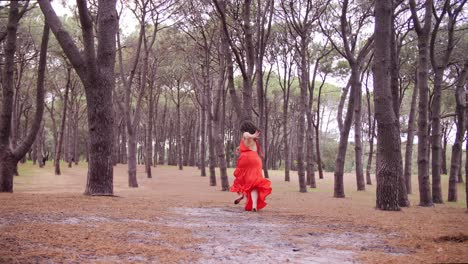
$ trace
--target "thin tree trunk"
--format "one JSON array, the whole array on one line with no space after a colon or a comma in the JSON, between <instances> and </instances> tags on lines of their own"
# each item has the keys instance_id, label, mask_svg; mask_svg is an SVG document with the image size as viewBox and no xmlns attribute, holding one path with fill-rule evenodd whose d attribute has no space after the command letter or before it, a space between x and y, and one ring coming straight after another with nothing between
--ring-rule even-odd
<instances>
[{"instance_id":1,"label":"thin tree trunk","mask_svg":"<svg viewBox=\"0 0 468 264\"><path fill-rule=\"evenodd\" d=\"M432 206L433 204L430 185L429 172L429 147L428 128L429 124L428 119L428 107L429 95L428 80L429 48L429 42L432 19L432 0L426 0L424 3L425 11L424 20L424 24L422 27L417 16L416 5L415 0L410 0L410 4L413 20L418 37L418 50L419 54L418 59L418 75L417 82L419 94L418 113L418 176L420 200L420 206Z\"/></svg>"},{"instance_id":2,"label":"thin tree trunk","mask_svg":"<svg viewBox=\"0 0 468 264\"><path fill-rule=\"evenodd\" d=\"M77 103L75 112L75 116L74 118L75 122L73 126L74 135L73 146L73 157L75 165L78 165L79 163L80 158L78 146L79 138L79 103ZM118 148L118 146L116 146L114 147Z\"/></svg>"},{"instance_id":3,"label":"thin tree trunk","mask_svg":"<svg viewBox=\"0 0 468 264\"><path fill-rule=\"evenodd\" d=\"M443 71L437 70L435 72L434 81L433 98L431 108L431 115L432 123L431 121L432 132L431 136L432 158L432 199L434 203L443 203L441 183L441 161L442 157L441 152L441 132L440 134L441 126L440 121L441 99L442 93Z\"/></svg>"},{"instance_id":4,"label":"thin tree trunk","mask_svg":"<svg viewBox=\"0 0 468 264\"><path fill-rule=\"evenodd\" d=\"M45 162L44 161L45 159L43 155L44 137L44 122L43 121L40 129L36 140L38 141L36 142L37 148L37 156L39 168L43 168L45 164L44 164Z\"/></svg>"},{"instance_id":5,"label":"thin tree trunk","mask_svg":"<svg viewBox=\"0 0 468 264\"><path fill-rule=\"evenodd\" d=\"M127 164L128 160L127 149L127 135L126 122L122 122L121 129L121 137L122 135L121 142L121 146L120 144L121 152L121 158L122 164Z\"/></svg>"},{"instance_id":6,"label":"thin tree trunk","mask_svg":"<svg viewBox=\"0 0 468 264\"><path fill-rule=\"evenodd\" d=\"M180 84L178 81L177 86L177 134L177 150L178 164L179 170L183 170L183 163L182 158L183 160L182 151L182 136L181 125L182 127L181 121L181 117L180 108L181 104L180 99Z\"/></svg>"},{"instance_id":7,"label":"thin tree trunk","mask_svg":"<svg viewBox=\"0 0 468 264\"><path fill-rule=\"evenodd\" d=\"M446 124L444 127L443 125L443 133L442 131L443 136L442 141L443 141L442 146L442 155L441 172L442 174L447 175L448 170L447 169L447 156L446 156L448 141L448 128Z\"/></svg>"},{"instance_id":8,"label":"thin tree trunk","mask_svg":"<svg viewBox=\"0 0 468 264\"><path fill-rule=\"evenodd\" d=\"M354 78L351 85L356 87L354 91L356 93L350 96L356 96L354 108L355 115L354 113L354 127L355 149L355 157L356 173L357 191L365 191L365 184L363 168L362 157L362 135L361 120L362 98L362 87L360 79L359 80L360 73L358 69L355 69L353 74ZM354 67L359 67L358 65Z\"/></svg>"},{"instance_id":9,"label":"thin tree trunk","mask_svg":"<svg viewBox=\"0 0 468 264\"><path fill-rule=\"evenodd\" d=\"M308 67L307 54L306 50L307 48L306 40L303 38L301 38L301 44L300 50L301 60L300 69L301 73L300 84L300 106L297 136L298 137L297 158L298 169L299 187L299 191L303 193L307 191L307 185L305 176L304 159L304 144L305 128L305 116L307 112L307 104L308 80L309 73L307 67Z\"/></svg>"},{"instance_id":10,"label":"thin tree trunk","mask_svg":"<svg viewBox=\"0 0 468 264\"><path fill-rule=\"evenodd\" d=\"M351 86L351 79L349 79L347 84L346 85L342 90L342 91L339 104L338 106L337 117L338 126L340 134L341 134L343 127L343 120L342 115L344 107L345 102L349 91L349 89Z\"/></svg>"},{"instance_id":11,"label":"thin tree trunk","mask_svg":"<svg viewBox=\"0 0 468 264\"><path fill-rule=\"evenodd\" d=\"M413 142L415 129L416 109L416 105L418 94L418 89L417 80L416 80L411 101L411 106L409 116L407 137L405 155L405 161L404 174L407 192L408 194L412 194L412 185L411 181L412 169L412 164Z\"/></svg>"},{"instance_id":12,"label":"thin tree trunk","mask_svg":"<svg viewBox=\"0 0 468 264\"><path fill-rule=\"evenodd\" d=\"M468 60L466 60L464 67L461 73L457 82L455 97L456 101L456 115L457 120L456 125L456 134L455 141L452 147L451 165L450 169L449 182L448 197L448 201L453 202L457 202L457 176L461 162L462 146L463 141L465 136L466 126L465 114L466 101L465 92L464 88L467 77L468 67Z\"/></svg>"},{"instance_id":13,"label":"thin tree trunk","mask_svg":"<svg viewBox=\"0 0 468 264\"><path fill-rule=\"evenodd\" d=\"M338 152L336 158L334 176L334 198L345 198L343 177L344 173L344 166L348 141L349 134L353 118L353 112L356 97L354 96L356 87L353 85L351 85L350 94L346 116L340 133L340 136ZM351 83L351 81L348 82Z\"/></svg>"},{"instance_id":14,"label":"thin tree trunk","mask_svg":"<svg viewBox=\"0 0 468 264\"><path fill-rule=\"evenodd\" d=\"M372 161L373 155L374 139L376 120L375 118L372 118L372 112L370 100L370 94L368 86L368 82L369 72L367 72L366 83L366 95L368 111L368 128L369 152L367 164L366 169L366 184L371 185L372 185L371 172Z\"/></svg>"},{"instance_id":15,"label":"thin tree trunk","mask_svg":"<svg viewBox=\"0 0 468 264\"><path fill-rule=\"evenodd\" d=\"M16 47L17 29L21 15L18 11L18 2L11 0L8 19L6 40L4 46L5 61L3 74L2 85L3 90L0 117L0 192L13 192L13 174L19 160L24 157L34 142L40 129L44 108L44 84L46 64L47 49L49 36L49 26L45 23L41 43L39 64L38 68L36 96L36 111L33 123L29 132L26 137L16 149L10 150L12 107L14 68L14 62ZM24 13L28 5L27 3L21 12Z\"/></svg>"},{"instance_id":16,"label":"thin tree trunk","mask_svg":"<svg viewBox=\"0 0 468 264\"><path fill-rule=\"evenodd\" d=\"M204 103L203 102L204 105L201 110L201 132L200 151L200 164L201 176L204 177L206 176L206 164L205 166L206 158L206 143L207 145L206 138L206 107Z\"/></svg>"},{"instance_id":17,"label":"thin tree trunk","mask_svg":"<svg viewBox=\"0 0 468 264\"><path fill-rule=\"evenodd\" d=\"M77 100L75 103L76 97L75 92L76 86L73 90L74 94L72 98L73 98L71 102L68 120L67 137L68 137L67 142L68 143L67 147L68 151L67 156L68 167L71 168L73 163L73 157L74 151L73 147L74 145L74 141L75 141L73 137L74 135L74 123L78 121L74 120L74 116L75 108L76 108L75 104L78 104Z\"/></svg>"},{"instance_id":18,"label":"thin tree trunk","mask_svg":"<svg viewBox=\"0 0 468 264\"><path fill-rule=\"evenodd\" d=\"M65 90L63 109L62 117L59 135L54 158L55 175L61 175L60 164L60 160L62 151L62 147L64 134L66 119L67 116L68 100L69 91L71 86L71 70L69 67L67 70L67 82Z\"/></svg>"},{"instance_id":19,"label":"thin tree trunk","mask_svg":"<svg viewBox=\"0 0 468 264\"><path fill-rule=\"evenodd\" d=\"M153 145L152 140L153 142L153 135L152 128L153 130L154 106L153 87L151 87L150 94L149 93L148 112L149 110L148 117L147 137L146 142L146 159L145 166L146 170L147 178L152 178L152 173L151 168L153 160L153 156L152 151Z\"/></svg>"},{"instance_id":20,"label":"thin tree trunk","mask_svg":"<svg viewBox=\"0 0 468 264\"><path fill-rule=\"evenodd\" d=\"M290 180L290 156L289 137L290 139L288 132L288 108L289 106L288 101L290 100L284 100L283 105L283 133L284 149L285 169L285 181L289 182ZM284 93L284 98L286 97L285 95L286 91ZM286 92L289 92L289 88L288 91ZM289 95L288 98L286 99L289 99Z\"/></svg>"},{"instance_id":21,"label":"thin tree trunk","mask_svg":"<svg viewBox=\"0 0 468 264\"><path fill-rule=\"evenodd\" d=\"M391 28L391 43L390 52L391 62L390 60L391 91L393 103L393 108L397 122L395 122L396 129L399 135L400 133L400 125L399 121L400 115L400 89L399 80L400 64L399 59L400 55L399 51L397 44L395 28L395 23L392 23ZM401 154L401 137L397 136L398 141L395 146L398 150L398 168L399 185L398 200L399 206L403 207L407 207L411 204L408 199L405 180L403 170L403 160ZM397 8L393 5L393 12ZM395 20L394 16L392 14L392 20Z\"/></svg>"},{"instance_id":22,"label":"thin tree trunk","mask_svg":"<svg viewBox=\"0 0 468 264\"><path fill-rule=\"evenodd\" d=\"M320 130L321 124L320 111L321 99L322 89L325 82L326 74L325 76L322 83L319 88L318 96L317 101L317 112L315 124L315 128L316 138L315 136L316 142L316 155L317 161L316 159L319 175L319 179L323 179L323 172L321 156L320 145Z\"/></svg>"},{"instance_id":23,"label":"thin tree trunk","mask_svg":"<svg viewBox=\"0 0 468 264\"><path fill-rule=\"evenodd\" d=\"M213 145L215 144L213 136L213 123L211 109L211 93L210 89L212 88L207 88L207 97L206 101L207 103L206 108L207 112L207 123L208 137L209 159L210 184L210 186L215 186L217 185L216 178L216 170L215 172L216 164L216 158L214 150L215 146Z\"/></svg>"},{"instance_id":24,"label":"thin tree trunk","mask_svg":"<svg viewBox=\"0 0 468 264\"><path fill-rule=\"evenodd\" d=\"M223 136L224 129L223 125L224 121L224 117L220 115L224 115L224 103L225 98L224 91L224 87L225 79L224 81L225 65L225 54L224 49L220 49L220 63L219 67L220 71L220 75L214 102L213 121L214 143L216 147L216 151L218 159L218 163L220 170L220 174L222 191L229 191L229 183L227 173L227 166L225 154L225 148ZM219 110L221 102L222 103L223 112Z\"/></svg>"}]
</instances>

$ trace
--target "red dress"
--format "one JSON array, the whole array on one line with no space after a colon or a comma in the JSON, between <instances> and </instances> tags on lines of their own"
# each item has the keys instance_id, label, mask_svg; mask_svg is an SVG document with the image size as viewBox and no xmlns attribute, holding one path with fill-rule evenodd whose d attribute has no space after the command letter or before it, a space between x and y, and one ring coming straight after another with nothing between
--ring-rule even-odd
<instances>
[{"instance_id":1,"label":"red dress","mask_svg":"<svg viewBox=\"0 0 468 264\"><path fill-rule=\"evenodd\" d=\"M234 172L235 179L230 190L232 192L243 193L247 198L247 202L245 206L245 210L248 211L252 210L251 190L257 189L258 195L257 206L257 210L264 208L267 204L265 201L266 197L270 194L272 190L270 181L262 176L262 161L257 152L250 149L244 145L243 140L241 140L239 148L240 152L240 156L237 162L237 166ZM257 143L257 148L259 148L258 141Z\"/></svg>"}]
</instances>

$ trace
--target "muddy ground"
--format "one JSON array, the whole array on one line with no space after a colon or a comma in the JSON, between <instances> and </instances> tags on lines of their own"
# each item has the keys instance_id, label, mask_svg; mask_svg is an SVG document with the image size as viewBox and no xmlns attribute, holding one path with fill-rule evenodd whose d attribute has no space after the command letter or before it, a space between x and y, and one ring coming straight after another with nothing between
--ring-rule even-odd
<instances>
[{"instance_id":1,"label":"muddy ground","mask_svg":"<svg viewBox=\"0 0 468 264\"><path fill-rule=\"evenodd\" d=\"M273 263L417 263L468 262L468 216L464 202L439 205L429 208L417 206L418 197L417 193L410 195L412 206L399 212L384 212L374 209L375 199L375 186L368 186L365 192L355 192L355 179L353 174L345 175L346 199L332 198L333 174L325 174L325 179L318 180L318 187L304 194L298 192L297 176L293 174L292 182L284 182L281 170L271 172L273 194L267 198L268 206L258 213L245 212L242 205L234 205L235 194L220 191L220 187L210 187L208 177L200 177L197 168L186 167L182 172L175 167L161 166L154 169L152 179L145 178L144 168L139 166L138 177L140 188L127 188L126 167L119 164L115 169L115 197L90 197L82 195L86 180L86 168L84 164L73 168L62 168L63 176L54 176L52 166L40 169L28 164L20 166L20 176L15 178L15 192L11 194L0 194L0 263L254 263L258 262ZM460 185L459 200L464 201L463 189ZM446 191L446 178L443 187Z\"/></svg>"}]
</instances>

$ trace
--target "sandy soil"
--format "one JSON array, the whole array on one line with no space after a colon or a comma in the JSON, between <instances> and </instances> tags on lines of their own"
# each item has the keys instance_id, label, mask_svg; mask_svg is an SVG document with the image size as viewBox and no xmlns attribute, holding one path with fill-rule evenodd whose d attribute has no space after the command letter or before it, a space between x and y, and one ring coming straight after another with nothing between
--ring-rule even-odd
<instances>
[{"instance_id":1,"label":"sandy soil","mask_svg":"<svg viewBox=\"0 0 468 264\"><path fill-rule=\"evenodd\" d=\"M332 198L333 174L326 174L324 180L318 180L318 188L303 194L298 192L297 176L293 173L292 182L284 182L282 171L271 171L273 193L267 199L269 205L259 213L244 212L242 204L234 205L235 194L220 191L220 187L209 187L209 177L200 177L197 168L186 167L182 172L175 167L161 166L154 169L152 179L145 178L143 167L139 167L138 176L140 188L127 188L126 165L118 165L115 169L115 197L90 197L82 195L86 179L86 168L84 164L71 169L63 167L63 175L55 176L50 164L43 170L27 164L20 167L20 176L15 178L15 192L11 194L0 194L0 263L11 263L213 263L401 263L468 262L468 216L464 202L445 204L427 208L417 206L418 194L410 195L412 206L399 212L384 212L374 209L375 199L375 186L368 186L365 192L356 192L354 175L346 175L345 180L347 198L341 199ZM463 202L465 198L460 185L459 200Z\"/></svg>"}]
</instances>

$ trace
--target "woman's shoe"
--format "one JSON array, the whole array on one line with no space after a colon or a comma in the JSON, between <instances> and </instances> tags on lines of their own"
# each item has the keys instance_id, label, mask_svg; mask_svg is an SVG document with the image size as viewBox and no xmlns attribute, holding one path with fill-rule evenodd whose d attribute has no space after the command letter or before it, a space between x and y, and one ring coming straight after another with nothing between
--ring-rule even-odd
<instances>
[{"instance_id":1,"label":"woman's shoe","mask_svg":"<svg viewBox=\"0 0 468 264\"><path fill-rule=\"evenodd\" d=\"M252 212L257 212L257 210L258 209L254 208L253 207Z\"/></svg>"},{"instance_id":2,"label":"woman's shoe","mask_svg":"<svg viewBox=\"0 0 468 264\"><path fill-rule=\"evenodd\" d=\"M234 201L234 204L239 204L240 202L244 197L245 196L242 196L238 198Z\"/></svg>"}]
</instances>

